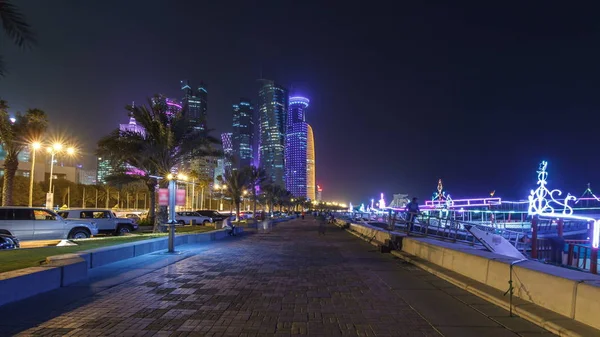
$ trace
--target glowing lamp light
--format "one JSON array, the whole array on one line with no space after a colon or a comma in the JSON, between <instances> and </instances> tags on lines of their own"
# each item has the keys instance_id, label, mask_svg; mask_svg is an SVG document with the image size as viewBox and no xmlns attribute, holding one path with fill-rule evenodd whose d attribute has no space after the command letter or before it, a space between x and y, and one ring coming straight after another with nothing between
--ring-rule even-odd
<instances>
[{"instance_id":1,"label":"glowing lamp light","mask_svg":"<svg viewBox=\"0 0 600 337\"><path fill-rule=\"evenodd\" d=\"M67 150L67 154L70 155L74 155L75 153L75 149L71 147L70 146Z\"/></svg>"},{"instance_id":2,"label":"glowing lamp light","mask_svg":"<svg viewBox=\"0 0 600 337\"><path fill-rule=\"evenodd\" d=\"M167 176L167 178L168 180L172 180L174 178L173 174L169 173Z\"/></svg>"},{"instance_id":3,"label":"glowing lamp light","mask_svg":"<svg viewBox=\"0 0 600 337\"><path fill-rule=\"evenodd\" d=\"M41 148L42 144L39 142L33 142L31 145L32 149L37 150Z\"/></svg>"},{"instance_id":4,"label":"glowing lamp light","mask_svg":"<svg viewBox=\"0 0 600 337\"><path fill-rule=\"evenodd\" d=\"M16 122L16 118L12 117L9 118L9 119L12 124L14 124Z\"/></svg>"},{"instance_id":5,"label":"glowing lamp light","mask_svg":"<svg viewBox=\"0 0 600 337\"><path fill-rule=\"evenodd\" d=\"M63 146L61 143L55 143L52 145L52 149L56 151L58 151L62 150Z\"/></svg>"}]
</instances>

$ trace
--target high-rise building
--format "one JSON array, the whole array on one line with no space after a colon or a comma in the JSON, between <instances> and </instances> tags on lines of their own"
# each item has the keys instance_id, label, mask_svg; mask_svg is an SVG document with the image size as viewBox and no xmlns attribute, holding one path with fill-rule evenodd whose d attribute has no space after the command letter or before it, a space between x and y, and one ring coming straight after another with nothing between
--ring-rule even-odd
<instances>
[{"instance_id":1,"label":"high-rise building","mask_svg":"<svg viewBox=\"0 0 600 337\"><path fill-rule=\"evenodd\" d=\"M145 129L140 125L138 125L134 117L132 116L131 116L128 124L120 124L119 127L120 131L125 132L131 132L138 133L142 135L145 135Z\"/></svg>"},{"instance_id":2,"label":"high-rise building","mask_svg":"<svg viewBox=\"0 0 600 337\"><path fill-rule=\"evenodd\" d=\"M285 145L288 104L288 91L283 87L270 80L262 80L262 85L259 91L259 160L260 166L264 168L270 181L285 188L285 154Z\"/></svg>"},{"instance_id":3,"label":"high-rise building","mask_svg":"<svg viewBox=\"0 0 600 337\"><path fill-rule=\"evenodd\" d=\"M114 173L114 169L112 165L111 164L110 160L101 158L102 157L98 157L97 160L97 171L96 182L99 184L105 184L106 182L106 177L111 175Z\"/></svg>"},{"instance_id":4,"label":"high-rise building","mask_svg":"<svg viewBox=\"0 0 600 337\"><path fill-rule=\"evenodd\" d=\"M317 201L321 201L322 199L322 191L323 191L322 187L319 186L321 185L317 185L317 189L316 198Z\"/></svg>"},{"instance_id":5,"label":"high-rise building","mask_svg":"<svg viewBox=\"0 0 600 337\"><path fill-rule=\"evenodd\" d=\"M78 182L79 184L88 185L95 185L97 181L97 171L95 170L89 170L79 169L78 172Z\"/></svg>"},{"instance_id":6,"label":"high-rise building","mask_svg":"<svg viewBox=\"0 0 600 337\"><path fill-rule=\"evenodd\" d=\"M173 116L182 112L182 106L181 102L176 99L166 97L163 95L157 95L152 98L152 103L155 107L158 105L162 105L158 108L162 111L165 111L168 117L173 117Z\"/></svg>"},{"instance_id":7,"label":"high-rise building","mask_svg":"<svg viewBox=\"0 0 600 337\"><path fill-rule=\"evenodd\" d=\"M206 129L207 105L207 92L206 87L202 81L200 85L195 91L187 80L181 80L181 90L185 93L182 101L185 111L183 111L195 128Z\"/></svg>"},{"instance_id":8,"label":"high-rise building","mask_svg":"<svg viewBox=\"0 0 600 337\"><path fill-rule=\"evenodd\" d=\"M307 180L306 195L307 199L312 200L316 200L316 164L314 136L313 131L311 126L307 124L307 155L306 160Z\"/></svg>"},{"instance_id":9,"label":"high-rise building","mask_svg":"<svg viewBox=\"0 0 600 337\"><path fill-rule=\"evenodd\" d=\"M309 104L309 99L302 97L289 97L289 107L287 119L287 130L285 148L285 157L286 189L290 191L294 197L307 197L307 147L308 125L305 121L305 111Z\"/></svg>"},{"instance_id":10,"label":"high-rise building","mask_svg":"<svg viewBox=\"0 0 600 337\"><path fill-rule=\"evenodd\" d=\"M217 165L214 172L213 179L213 185L219 185L220 183L218 179L219 176L223 176L225 172L225 159L218 159L217 161Z\"/></svg>"},{"instance_id":11,"label":"high-rise building","mask_svg":"<svg viewBox=\"0 0 600 337\"><path fill-rule=\"evenodd\" d=\"M224 156L224 160L225 168L229 170L232 166L233 150L233 145L232 140L233 134L231 133L222 133L221 136L222 143Z\"/></svg>"},{"instance_id":12,"label":"high-rise building","mask_svg":"<svg viewBox=\"0 0 600 337\"><path fill-rule=\"evenodd\" d=\"M254 110L250 100L242 98L238 104L233 104L233 128L232 141L233 149L234 165L239 168L249 166L253 163L254 125Z\"/></svg>"}]
</instances>

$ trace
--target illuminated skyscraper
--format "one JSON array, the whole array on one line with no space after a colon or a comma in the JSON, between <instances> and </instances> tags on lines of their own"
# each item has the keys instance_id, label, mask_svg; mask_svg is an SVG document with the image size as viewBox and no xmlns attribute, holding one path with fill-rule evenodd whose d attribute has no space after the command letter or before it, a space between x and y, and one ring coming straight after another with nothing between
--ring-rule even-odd
<instances>
[{"instance_id":1,"label":"illuminated skyscraper","mask_svg":"<svg viewBox=\"0 0 600 337\"><path fill-rule=\"evenodd\" d=\"M200 85L195 91L191 86L187 80L181 80L181 88L184 93L184 96L182 100L182 104L185 109L184 113L193 125L198 128L203 129L206 127L207 106L207 92L206 87L202 81Z\"/></svg>"},{"instance_id":2,"label":"illuminated skyscraper","mask_svg":"<svg viewBox=\"0 0 600 337\"><path fill-rule=\"evenodd\" d=\"M307 197L307 142L308 126L305 120L305 110L309 105L309 99L302 97L289 97L289 108L287 122L287 130L285 148L286 189L290 191L295 197Z\"/></svg>"},{"instance_id":3,"label":"illuminated skyscraper","mask_svg":"<svg viewBox=\"0 0 600 337\"><path fill-rule=\"evenodd\" d=\"M98 157L97 160L97 173L96 182L99 184L105 184L106 182L106 177L111 175L114 173L114 169L112 165L111 164L110 160L101 158L102 157Z\"/></svg>"},{"instance_id":4,"label":"illuminated skyscraper","mask_svg":"<svg viewBox=\"0 0 600 337\"><path fill-rule=\"evenodd\" d=\"M285 149L287 113L288 107L288 90L270 80L262 80L262 85L259 91L259 131L260 135L259 142L259 158L260 166L264 168L268 177L276 184L282 187L285 187L285 171L284 166L285 160L284 155Z\"/></svg>"},{"instance_id":5,"label":"illuminated skyscraper","mask_svg":"<svg viewBox=\"0 0 600 337\"><path fill-rule=\"evenodd\" d=\"M307 199L312 200L316 200L316 176L315 147L313 131L311 126L307 124L307 151L306 162L307 180L306 195Z\"/></svg>"},{"instance_id":6,"label":"illuminated skyscraper","mask_svg":"<svg viewBox=\"0 0 600 337\"><path fill-rule=\"evenodd\" d=\"M232 140L233 134L231 133L222 133L221 136L222 143L225 162L225 168L227 169L231 169L232 165L233 151L233 145Z\"/></svg>"},{"instance_id":7,"label":"illuminated skyscraper","mask_svg":"<svg viewBox=\"0 0 600 337\"><path fill-rule=\"evenodd\" d=\"M239 168L251 165L253 161L254 127L254 110L249 100L241 98L239 104L233 104L233 130L232 141L233 149L234 165Z\"/></svg>"}]
</instances>

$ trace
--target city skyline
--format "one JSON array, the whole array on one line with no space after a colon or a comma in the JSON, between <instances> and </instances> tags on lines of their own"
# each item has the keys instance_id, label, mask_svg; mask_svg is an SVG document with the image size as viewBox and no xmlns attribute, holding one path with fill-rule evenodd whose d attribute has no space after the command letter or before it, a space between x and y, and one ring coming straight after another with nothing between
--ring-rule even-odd
<instances>
[{"instance_id":1,"label":"city skyline","mask_svg":"<svg viewBox=\"0 0 600 337\"><path fill-rule=\"evenodd\" d=\"M585 150L598 142L586 128L598 107L594 89L600 70L595 61L600 55L594 44L600 31L588 10L565 11L560 5L547 4L542 15L530 18L538 9L532 4L479 4L466 8L456 4L402 3L394 10L386 6L360 9L334 4L273 4L261 10L244 3L234 13L227 5L215 3L202 8L191 2L168 7L169 15L165 15L164 6L134 1L107 6L96 3L75 5L67 1L45 2L23 0L18 3L38 37L39 44L30 50L7 49L3 54L9 73L0 82L0 90L14 112L37 106L47 112L54 130L79 141L85 168L95 167L95 148L97 140L128 119L124 106L132 101L146 103L149 96L159 92L168 97L182 97L180 81L188 78L194 89L204 80L209 93L207 124L217 135L231 128L230 109L243 95L251 99L258 110L256 79L269 78L315 101L310 108L318 112L311 121L318 150L319 181L327 198L353 200L384 194L406 193L426 199L441 177L452 194L472 198L496 190L499 194L517 197L528 193L531 166L543 158L559 165L562 175L552 178L569 184L569 190L600 185L600 179L593 172L599 161ZM202 44L193 44L183 31L198 31L203 30ZM302 37L302 47L290 49L290 38ZM157 45L180 50L172 51L156 53ZM297 13L285 23L280 13ZM196 24L198 12L204 13L201 25ZM539 134L558 134L541 140ZM307 16L314 24L306 25Z\"/></svg>"}]
</instances>

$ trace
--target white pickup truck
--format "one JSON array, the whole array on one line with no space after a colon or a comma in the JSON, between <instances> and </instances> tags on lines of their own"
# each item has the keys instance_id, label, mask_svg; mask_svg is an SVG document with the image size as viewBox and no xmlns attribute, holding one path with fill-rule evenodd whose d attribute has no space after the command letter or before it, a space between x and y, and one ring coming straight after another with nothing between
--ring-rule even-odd
<instances>
[{"instance_id":1,"label":"white pickup truck","mask_svg":"<svg viewBox=\"0 0 600 337\"><path fill-rule=\"evenodd\" d=\"M106 209L84 209L76 209L62 210L57 213L65 219L80 219L93 220L98 228L99 233L118 235L122 235L129 233L138 229L138 225L131 219L118 217L112 210Z\"/></svg>"}]
</instances>

